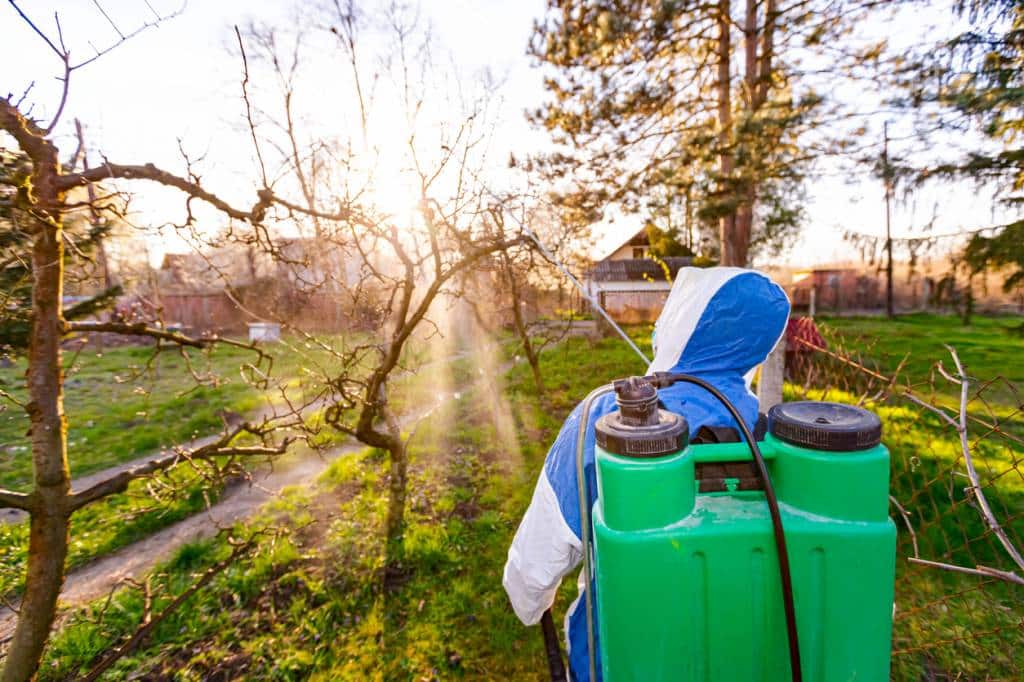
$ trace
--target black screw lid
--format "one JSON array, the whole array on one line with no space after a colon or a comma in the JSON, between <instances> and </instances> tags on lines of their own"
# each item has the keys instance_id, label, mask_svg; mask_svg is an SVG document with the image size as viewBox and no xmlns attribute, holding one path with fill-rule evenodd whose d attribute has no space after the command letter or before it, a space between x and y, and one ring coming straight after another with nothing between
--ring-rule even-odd
<instances>
[{"instance_id":1,"label":"black screw lid","mask_svg":"<svg viewBox=\"0 0 1024 682\"><path fill-rule=\"evenodd\" d=\"M881 421L877 415L862 408L838 403L811 401L780 403L771 408L768 416L770 433L777 438L791 444L812 449L839 452L857 451L874 447L880 443L882 431Z\"/></svg>"},{"instance_id":2,"label":"black screw lid","mask_svg":"<svg viewBox=\"0 0 1024 682\"><path fill-rule=\"evenodd\" d=\"M658 408L658 394L653 385L638 376L615 382L616 399L619 410L603 416L596 422L596 439L599 446L607 452L621 456L640 458L653 458L668 455L683 449L687 445L689 432L687 422L683 417Z\"/></svg>"}]
</instances>

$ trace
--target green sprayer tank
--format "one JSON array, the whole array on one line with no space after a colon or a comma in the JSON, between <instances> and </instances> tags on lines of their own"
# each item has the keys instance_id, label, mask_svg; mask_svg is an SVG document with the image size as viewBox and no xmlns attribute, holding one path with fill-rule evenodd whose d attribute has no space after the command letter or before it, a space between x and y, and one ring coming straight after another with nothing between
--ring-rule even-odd
<instances>
[{"instance_id":1,"label":"green sprayer tank","mask_svg":"<svg viewBox=\"0 0 1024 682\"><path fill-rule=\"evenodd\" d=\"M654 407L655 418L636 418L637 406L619 402L620 409L598 420L596 461L599 496L592 513L601 661L604 681L782 681L791 679L779 563L763 485L746 442L690 445L685 419ZM804 402L779 404L769 413L769 432L759 444L776 493L789 556L803 679L809 682L888 681L893 607L896 527L888 516L889 454L880 441L881 427L876 416L858 408L828 403Z\"/></svg>"}]
</instances>

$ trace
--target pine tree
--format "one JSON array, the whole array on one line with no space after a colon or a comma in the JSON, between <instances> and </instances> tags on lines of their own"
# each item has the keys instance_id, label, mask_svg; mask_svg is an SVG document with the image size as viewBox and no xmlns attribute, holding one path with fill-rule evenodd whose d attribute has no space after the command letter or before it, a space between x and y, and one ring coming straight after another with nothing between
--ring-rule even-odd
<instances>
[{"instance_id":1,"label":"pine tree","mask_svg":"<svg viewBox=\"0 0 1024 682\"><path fill-rule=\"evenodd\" d=\"M959 139L971 139L970 134L980 134L985 141L963 157L944 161L919 172L919 181L971 179L980 185L996 188L998 202L1018 212L1024 201L1024 0L964 0L956 4L954 11L970 23L967 30L908 66L906 84L908 95L903 103L927 114L933 128L962 134ZM977 232L972 235L960 257L970 278L987 270L1007 269L1003 285L1005 292L1024 289L1024 218L1015 218L995 229Z\"/></svg>"},{"instance_id":2,"label":"pine tree","mask_svg":"<svg viewBox=\"0 0 1024 682\"><path fill-rule=\"evenodd\" d=\"M792 238L802 219L802 183L822 139L813 150L804 137L819 125L830 105L800 75L810 54L826 60L837 73L877 58L880 48L836 47L842 37L875 3L826 0L785 4L772 0L718 0L711 2L608 0L549 0L548 14L536 27L530 52L553 70L545 85L553 99L531 117L550 131L561 150L545 160L552 180L562 188L560 200L570 208L597 210L612 202L637 211L654 188L678 192L688 187L697 202L699 219L718 223L723 264L746 265L751 249L773 250Z\"/></svg>"}]
</instances>

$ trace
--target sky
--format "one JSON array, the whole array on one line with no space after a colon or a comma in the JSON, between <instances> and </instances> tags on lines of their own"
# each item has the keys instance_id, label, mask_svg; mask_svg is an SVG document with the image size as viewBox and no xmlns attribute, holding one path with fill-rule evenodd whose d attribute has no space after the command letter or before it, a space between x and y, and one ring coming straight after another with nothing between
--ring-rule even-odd
<instances>
[{"instance_id":1,"label":"sky","mask_svg":"<svg viewBox=\"0 0 1024 682\"><path fill-rule=\"evenodd\" d=\"M73 75L70 96L57 139L62 150L74 148L72 120L79 117L86 127L89 147L120 163L151 162L175 172L184 172L179 146L198 158L204 184L241 204L250 206L257 168L244 124L240 84L241 70L232 26L254 22L288 28L311 5L280 0L191 1L180 15L137 36ZM499 167L511 151L520 157L547 144L544 132L530 128L523 113L545 100L542 75L525 52L535 19L544 14L543 0L433 0L420 6L438 47L435 58L465 78L487 72L503 84L493 96L491 155ZM807 184L807 221L798 243L774 261L802 267L858 257L842 237L844 230L883 235L885 214L882 186L865 171L851 173L824 163ZM59 94L60 61L5 2L0 8L0 90L18 95L34 81L29 97L41 119L52 113ZM909 202L898 202L892 215L895 236L911 234L936 216L932 230L943 234L990 223L993 218L989 197L964 184L930 189ZM59 13L64 36L74 55L86 56L118 40L115 29L93 1L37 1L19 3L44 31L54 35L53 12ZM350 99L350 84L342 75L343 65L326 63L313 72L304 92L324 102L325 109L342 112ZM182 216L182 200L171 191L134 186L136 223L157 223ZM948 14L918 10L898 17L884 28L895 38L916 39L944 23ZM101 0L99 5L123 33L153 18L145 0ZM619 216L594 227L597 238L593 256L599 257L640 228L639 218ZM398 181L387 186L388 198L401 208L414 193ZM163 15L179 8L180 0L148 0ZM165 237L153 250L184 250L184 243ZM315 122L325 130L344 124L340 113ZM386 103L378 109L381 124L388 127L393 110ZM892 121L894 139L908 130L904 122ZM879 93L865 92L856 94L869 104Z\"/></svg>"}]
</instances>

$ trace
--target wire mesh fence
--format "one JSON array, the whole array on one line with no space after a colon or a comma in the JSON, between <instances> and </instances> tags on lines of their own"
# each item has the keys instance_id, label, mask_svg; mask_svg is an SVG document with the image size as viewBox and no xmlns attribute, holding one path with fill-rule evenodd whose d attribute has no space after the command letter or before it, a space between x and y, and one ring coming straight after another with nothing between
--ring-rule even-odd
<instances>
[{"instance_id":1,"label":"wire mesh fence","mask_svg":"<svg viewBox=\"0 0 1024 682\"><path fill-rule=\"evenodd\" d=\"M878 412L884 423L884 441L891 451L891 515L898 527L896 600L894 615L892 674L893 680L1024 680L1024 521L1024 408L1020 389L1003 377L972 377L954 348L927 366L907 356L895 358L859 342L856 348L847 347L841 337L826 331L823 339L799 338L788 355L788 399L819 399L859 404Z\"/></svg>"}]
</instances>

